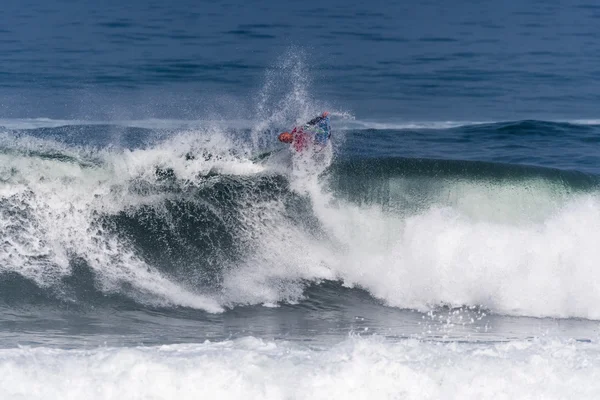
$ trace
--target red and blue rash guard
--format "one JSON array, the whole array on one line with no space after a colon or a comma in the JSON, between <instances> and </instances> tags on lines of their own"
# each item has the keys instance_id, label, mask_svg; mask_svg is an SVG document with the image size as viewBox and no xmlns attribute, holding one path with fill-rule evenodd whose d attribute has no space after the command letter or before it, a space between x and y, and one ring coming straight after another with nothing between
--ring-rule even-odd
<instances>
[{"instance_id":1,"label":"red and blue rash guard","mask_svg":"<svg viewBox=\"0 0 600 400\"><path fill-rule=\"evenodd\" d=\"M331 135L330 121L328 116L320 116L313 119L301 127L296 127L291 132L294 138L293 142L294 148L298 151L302 151L312 144L322 147L326 146Z\"/></svg>"}]
</instances>

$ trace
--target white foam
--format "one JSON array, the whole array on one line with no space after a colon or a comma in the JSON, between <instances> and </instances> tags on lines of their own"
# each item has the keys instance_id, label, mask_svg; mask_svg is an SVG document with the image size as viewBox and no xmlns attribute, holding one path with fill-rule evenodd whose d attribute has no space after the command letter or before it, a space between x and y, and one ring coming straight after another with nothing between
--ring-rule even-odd
<instances>
[{"instance_id":1,"label":"white foam","mask_svg":"<svg viewBox=\"0 0 600 400\"><path fill-rule=\"evenodd\" d=\"M193 399L204 398L227 399L438 399L527 399L531 398L560 399L568 398L593 399L600 397L600 348L597 343L583 343L541 339L494 344L424 342L409 340L394 343L377 338L350 338L329 349L316 349L292 343L266 341L250 338L215 343L129 348L103 348L91 350L63 350L44 348L24 348L0 350L0 397L4 399L99 399L116 398L139 399Z\"/></svg>"},{"instance_id":2,"label":"white foam","mask_svg":"<svg viewBox=\"0 0 600 400\"><path fill-rule=\"evenodd\" d=\"M575 317L600 319L600 270L596 269L600 256L600 249L596 244L600 236L600 198L597 194L563 195L533 181L513 186L500 183L453 183L454 192L462 195L444 197L445 190L414 211L392 210L384 211L378 206L357 206L338 200L332 202L331 195L320 191L313 191L315 211L332 237L343 245L336 263L329 267L350 286L359 285L392 306L426 311L440 305L479 305L499 313L543 317Z\"/></svg>"},{"instance_id":3,"label":"white foam","mask_svg":"<svg viewBox=\"0 0 600 400\"><path fill-rule=\"evenodd\" d=\"M96 273L105 292L117 291L124 282L136 290L139 301L163 305L181 305L216 312L223 310L218 301L172 281L137 256L135 251L111 233L93 223L99 213L105 215L120 212L128 208L163 200L169 194L145 196L132 193L128 187L133 180L156 182L155 167L169 167L180 180L195 180L197 175L204 175L210 172L243 175L261 172L263 168L242 157L230 155L229 151L233 146L226 138L215 132L208 134L195 132L176 136L152 148L132 150L107 150L92 152L85 149L67 148L54 142L28 138L1 138L5 147L11 150L0 155L0 176L5 177L0 183L0 239L3 244L0 250L0 270L15 272L33 280L41 287L52 285L71 271L70 261L73 255L83 258ZM185 154L194 149L211 151L212 157L186 160ZM72 157L71 161L39 157L37 152L57 153ZM90 154L94 156L93 162L85 162ZM30 150L37 150L30 156Z\"/></svg>"},{"instance_id":4,"label":"white foam","mask_svg":"<svg viewBox=\"0 0 600 400\"><path fill-rule=\"evenodd\" d=\"M575 120L569 120L563 122L565 122L580 125L600 125L600 119L577 119ZM558 121L556 122L560 122L562 121Z\"/></svg>"}]
</instances>

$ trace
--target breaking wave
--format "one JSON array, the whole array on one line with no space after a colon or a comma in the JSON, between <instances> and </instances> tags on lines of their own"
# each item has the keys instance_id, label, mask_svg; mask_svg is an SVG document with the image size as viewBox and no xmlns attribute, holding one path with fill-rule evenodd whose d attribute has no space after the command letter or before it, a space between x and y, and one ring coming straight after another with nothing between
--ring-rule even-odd
<instances>
[{"instance_id":1,"label":"breaking wave","mask_svg":"<svg viewBox=\"0 0 600 400\"><path fill-rule=\"evenodd\" d=\"M254 156L251 144L240 143L236 136L219 129L173 133L122 127L118 137L139 141L137 147L83 146L75 143L78 136L99 132L113 138L116 128L95 125L71 128L71 136L64 134L65 128L47 128L43 133L5 134L0 143L0 298L4 303L43 302L97 304L123 301L150 307L191 307L215 313L239 305L306 301L303 290L324 280L341 281L345 286L362 288L388 306L426 311L439 306L480 306L497 313L514 315L600 318L597 261L600 256L596 246L600 216L597 175L582 172L473 161L402 158L324 158L317 164L295 158L282 149ZM61 130L61 141L52 139L52 129Z\"/></svg>"}]
</instances>

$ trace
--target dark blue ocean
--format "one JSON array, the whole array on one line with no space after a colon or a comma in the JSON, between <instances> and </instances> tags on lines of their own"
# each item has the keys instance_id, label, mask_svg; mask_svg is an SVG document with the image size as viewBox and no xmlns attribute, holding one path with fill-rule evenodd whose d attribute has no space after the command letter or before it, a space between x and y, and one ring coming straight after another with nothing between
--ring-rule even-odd
<instances>
[{"instance_id":1,"label":"dark blue ocean","mask_svg":"<svg viewBox=\"0 0 600 400\"><path fill-rule=\"evenodd\" d=\"M372 2L178 1L4 1L0 13L0 399L334 399L598 398L600 366L600 84L600 6L587 1L476 2L472 1ZM276 136L324 112L330 112L332 134L329 146L297 153Z\"/></svg>"}]
</instances>

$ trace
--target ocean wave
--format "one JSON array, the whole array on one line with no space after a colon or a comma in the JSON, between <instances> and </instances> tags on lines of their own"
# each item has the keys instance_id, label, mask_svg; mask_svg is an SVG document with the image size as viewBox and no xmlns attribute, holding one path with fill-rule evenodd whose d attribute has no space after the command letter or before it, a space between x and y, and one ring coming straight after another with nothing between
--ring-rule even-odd
<instances>
[{"instance_id":1,"label":"ocean wave","mask_svg":"<svg viewBox=\"0 0 600 400\"><path fill-rule=\"evenodd\" d=\"M58 128L68 126L99 126L99 125L161 130L205 129L209 127L217 127L221 129L252 129L261 125L263 121L250 118L211 118L189 119L167 119L161 118L96 120L84 119L59 119L43 117L36 118L6 118L0 119L0 127L12 130L30 130L44 128ZM347 112L330 111L330 115L335 119L335 127L338 131L357 130L441 130L477 126L503 126L524 123L534 123L546 128L554 125L591 126L600 126L600 119L581 119L533 120L398 120L380 120L360 119Z\"/></svg>"},{"instance_id":2,"label":"ocean wave","mask_svg":"<svg viewBox=\"0 0 600 400\"><path fill-rule=\"evenodd\" d=\"M294 159L285 161L276 152L254 161L251 153L218 131L183 133L139 149L89 148L25 136L2 142L0 177L0 223L1 227L0 268L3 287L35 285L39 298L62 302L95 302L104 297L118 297L153 307L190 307L215 312L245 304L273 304L303 301L306 287L327 279L364 289L388 306L426 311L441 306L479 306L496 313L525 316L600 318L594 263L600 256L596 244L600 222L600 201L597 176L589 173L505 164L464 161L390 158L339 160L312 170ZM15 291L5 290L0 300L19 303Z\"/></svg>"}]
</instances>

